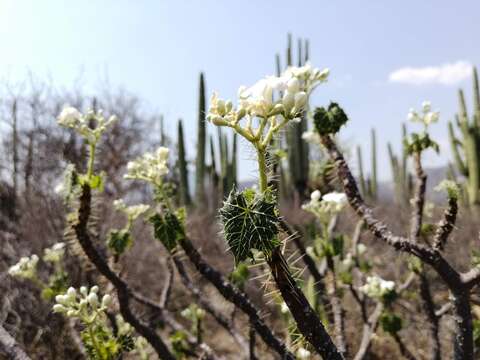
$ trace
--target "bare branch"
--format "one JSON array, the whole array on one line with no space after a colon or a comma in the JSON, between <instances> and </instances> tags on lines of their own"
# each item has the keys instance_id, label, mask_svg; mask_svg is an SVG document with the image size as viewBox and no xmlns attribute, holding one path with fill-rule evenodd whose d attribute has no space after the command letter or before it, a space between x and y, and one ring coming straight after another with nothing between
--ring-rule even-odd
<instances>
[{"instance_id":1,"label":"bare branch","mask_svg":"<svg viewBox=\"0 0 480 360\"><path fill-rule=\"evenodd\" d=\"M458 211L458 206L457 199L453 197L449 197L448 202L448 206L445 210L443 215L443 219L439 222L434 238L433 247L441 252L444 248L447 240L454 228Z\"/></svg>"},{"instance_id":2,"label":"bare branch","mask_svg":"<svg viewBox=\"0 0 480 360\"><path fill-rule=\"evenodd\" d=\"M24 351L12 336L6 331L4 327L0 325L0 353L7 357L6 358L14 360L30 360L30 358Z\"/></svg>"}]
</instances>

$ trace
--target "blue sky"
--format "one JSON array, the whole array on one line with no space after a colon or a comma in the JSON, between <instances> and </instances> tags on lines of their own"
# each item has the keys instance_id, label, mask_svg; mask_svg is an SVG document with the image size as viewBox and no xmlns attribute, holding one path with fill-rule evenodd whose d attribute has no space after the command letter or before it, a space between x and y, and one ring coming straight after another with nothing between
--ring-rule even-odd
<instances>
[{"instance_id":1,"label":"blue sky","mask_svg":"<svg viewBox=\"0 0 480 360\"><path fill-rule=\"evenodd\" d=\"M234 97L239 86L251 84L261 77L274 72L274 53L284 51L287 33L310 39L312 64L331 69L330 81L317 89L313 99L313 105L326 105L331 99L341 103L351 118L350 126L342 131L341 136L347 143L368 145L369 128L376 127L379 139L380 174L383 179L391 176L386 154L386 141L393 141L398 149L400 141L400 126L410 107L420 107L422 100L431 99L434 108L441 111L441 120L432 130L443 149L441 156L429 154L426 159L427 167L445 163L450 157L445 122L453 116L457 105L456 92L458 87L466 87L469 103L471 92L470 78L465 75L465 64L480 64L479 23L480 2L435 0L413 1L249 1L156 1L98 0L70 1L0 0L0 77L12 80L24 79L29 70L41 76L51 76L57 85L71 86L80 73L91 91L98 89L99 79L108 77L110 83L124 87L144 99L147 107L164 113L172 133L176 119L182 117L186 123L189 145L195 142L198 72L205 71L208 93L215 89L224 97ZM247 144L242 144L240 177L250 178L254 170ZM391 73L409 66L413 71L400 71L390 81ZM458 64L451 68L445 64ZM193 157L192 146L188 150Z\"/></svg>"}]
</instances>

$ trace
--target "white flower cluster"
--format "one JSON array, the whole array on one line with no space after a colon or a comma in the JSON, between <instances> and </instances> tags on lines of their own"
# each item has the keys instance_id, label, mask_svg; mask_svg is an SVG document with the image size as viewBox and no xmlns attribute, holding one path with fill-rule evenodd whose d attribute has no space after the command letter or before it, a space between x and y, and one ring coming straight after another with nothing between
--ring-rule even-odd
<instances>
[{"instance_id":1,"label":"white flower cluster","mask_svg":"<svg viewBox=\"0 0 480 360\"><path fill-rule=\"evenodd\" d=\"M311 357L311 352L308 350L302 347L300 347L296 352L297 359L305 360L306 359L310 359Z\"/></svg>"},{"instance_id":2,"label":"white flower cluster","mask_svg":"<svg viewBox=\"0 0 480 360\"><path fill-rule=\"evenodd\" d=\"M367 277L366 284L360 287L360 292L361 291L371 298L382 299L386 295L390 293L395 290L395 284L393 281L389 281L385 280L380 277L375 275L376 276L371 276Z\"/></svg>"},{"instance_id":3,"label":"white flower cluster","mask_svg":"<svg viewBox=\"0 0 480 360\"><path fill-rule=\"evenodd\" d=\"M113 202L113 204L114 208L118 211L125 213L125 214L129 220L133 222L135 220L141 215L145 213L145 212L149 210L150 206L145 204L140 204L131 206L127 206L124 201L123 199L118 199Z\"/></svg>"},{"instance_id":4,"label":"white flower cluster","mask_svg":"<svg viewBox=\"0 0 480 360\"><path fill-rule=\"evenodd\" d=\"M280 76L268 76L260 80L251 87L241 86L238 91L238 107L236 110L231 101L226 101L218 97L217 93L214 92L210 100L210 104L207 119L217 126L236 126L240 120L246 116L248 117L247 131L251 126L251 118L271 119L274 124L278 115L284 117L284 122L295 119L304 111L308 101L308 96L315 86L327 80L329 69L321 70L314 68L309 64L301 67L290 67ZM274 102L274 94L275 90L282 97Z\"/></svg>"},{"instance_id":5,"label":"white flower cluster","mask_svg":"<svg viewBox=\"0 0 480 360\"><path fill-rule=\"evenodd\" d=\"M302 204L302 209L311 213L319 217L322 221L327 220L333 215L337 214L343 210L347 203L347 198L344 193L334 192L328 193L322 196L320 190L316 190L311 193L311 201L303 205Z\"/></svg>"},{"instance_id":6,"label":"white flower cluster","mask_svg":"<svg viewBox=\"0 0 480 360\"><path fill-rule=\"evenodd\" d=\"M444 191L446 191L449 197L452 198L456 199L459 197L460 193L460 189L457 183L451 180L443 179L434 189L434 190L439 192Z\"/></svg>"},{"instance_id":7,"label":"white flower cluster","mask_svg":"<svg viewBox=\"0 0 480 360\"><path fill-rule=\"evenodd\" d=\"M80 111L73 107L68 106L62 110L57 119L58 125L75 130L79 134L83 137L91 144L95 144L106 129L114 123L118 119L114 116L110 116L107 120L103 115L102 110L96 112L93 110L89 110L86 114L82 114Z\"/></svg>"},{"instance_id":8,"label":"white flower cluster","mask_svg":"<svg viewBox=\"0 0 480 360\"><path fill-rule=\"evenodd\" d=\"M150 153L146 153L134 161L128 162L127 167L127 174L123 175L127 179L133 179L142 180L153 183L155 185L160 185L164 176L168 174L169 171L168 166L169 149L165 147L160 147L154 152Z\"/></svg>"},{"instance_id":9,"label":"white flower cluster","mask_svg":"<svg viewBox=\"0 0 480 360\"><path fill-rule=\"evenodd\" d=\"M56 296L55 299L56 303L53 307L53 311L57 313L62 313L69 317L75 317L81 319L84 323L89 324L95 321L99 314L103 313L110 305L112 301L112 297L108 294L104 295L100 302L98 296L99 286L93 286L90 290L86 287L82 286L79 291L72 287L69 288L65 294Z\"/></svg>"},{"instance_id":10,"label":"white flower cluster","mask_svg":"<svg viewBox=\"0 0 480 360\"><path fill-rule=\"evenodd\" d=\"M408 120L415 122L423 123L427 128L431 124L436 123L439 119L439 111L432 111L431 103L428 101L424 101L422 104L422 113L418 113L414 108L410 109L408 116Z\"/></svg>"},{"instance_id":11,"label":"white flower cluster","mask_svg":"<svg viewBox=\"0 0 480 360\"><path fill-rule=\"evenodd\" d=\"M65 243L61 242L54 244L52 247L44 249L44 253L43 260L46 262L57 263L61 261L65 253L65 247L66 247Z\"/></svg>"},{"instance_id":12,"label":"white flower cluster","mask_svg":"<svg viewBox=\"0 0 480 360\"><path fill-rule=\"evenodd\" d=\"M181 311L181 315L185 318L194 321L197 319L202 319L205 317L206 313L204 309L200 308L197 305L193 304Z\"/></svg>"},{"instance_id":13,"label":"white flower cluster","mask_svg":"<svg viewBox=\"0 0 480 360\"><path fill-rule=\"evenodd\" d=\"M20 278L27 279L32 279L36 277L37 263L38 265L39 257L35 254L28 257L21 257L18 263L10 267L8 271L9 275Z\"/></svg>"}]
</instances>

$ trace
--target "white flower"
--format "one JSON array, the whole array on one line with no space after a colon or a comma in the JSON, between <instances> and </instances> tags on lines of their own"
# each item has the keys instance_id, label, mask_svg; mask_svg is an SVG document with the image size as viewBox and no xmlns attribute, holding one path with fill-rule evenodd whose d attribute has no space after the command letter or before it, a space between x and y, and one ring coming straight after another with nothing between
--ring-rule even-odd
<instances>
[{"instance_id":1,"label":"white flower","mask_svg":"<svg viewBox=\"0 0 480 360\"><path fill-rule=\"evenodd\" d=\"M318 190L316 190L312 192L310 196L312 201L319 201L321 198L321 192Z\"/></svg>"},{"instance_id":2,"label":"white flower","mask_svg":"<svg viewBox=\"0 0 480 360\"><path fill-rule=\"evenodd\" d=\"M367 277L367 283L361 287L360 286L360 290L368 296L374 298L380 299L389 293L395 290L395 284L393 281L389 281L385 280L380 277L375 275L376 276L371 276Z\"/></svg>"},{"instance_id":3,"label":"white flower","mask_svg":"<svg viewBox=\"0 0 480 360\"><path fill-rule=\"evenodd\" d=\"M44 254L43 259L45 262L49 262L54 263L61 261L62 257L64 256L65 250L65 243L61 242L54 244L52 247L44 249Z\"/></svg>"},{"instance_id":4,"label":"white flower","mask_svg":"<svg viewBox=\"0 0 480 360\"><path fill-rule=\"evenodd\" d=\"M127 173L124 177L127 179L132 179L143 180L159 186L162 182L164 176L168 174L169 171L168 166L169 149L164 147L160 147L153 153L147 153L133 161L132 161L127 164Z\"/></svg>"},{"instance_id":5,"label":"white flower","mask_svg":"<svg viewBox=\"0 0 480 360\"><path fill-rule=\"evenodd\" d=\"M36 275L36 270L37 264L39 260L38 256L35 254L29 257L24 257L20 258L19 262L9 268L8 272L11 276L20 278L29 279L33 279Z\"/></svg>"},{"instance_id":6,"label":"white flower","mask_svg":"<svg viewBox=\"0 0 480 360\"><path fill-rule=\"evenodd\" d=\"M347 198L345 194L346 193L332 192L331 193L325 194L322 199L322 200L328 202L332 202L341 205L345 205L347 202Z\"/></svg>"},{"instance_id":7,"label":"white flower","mask_svg":"<svg viewBox=\"0 0 480 360\"><path fill-rule=\"evenodd\" d=\"M353 267L354 263L354 261L351 253L348 253L344 259L342 261L342 265L344 269L348 271L349 270Z\"/></svg>"},{"instance_id":8,"label":"white flower","mask_svg":"<svg viewBox=\"0 0 480 360\"><path fill-rule=\"evenodd\" d=\"M311 352L306 349L302 347L298 349L296 353L297 358L300 359L304 360L305 359L310 359L311 355Z\"/></svg>"},{"instance_id":9,"label":"white flower","mask_svg":"<svg viewBox=\"0 0 480 360\"><path fill-rule=\"evenodd\" d=\"M418 122L422 123L427 127L432 124L438 122L440 115L438 111L432 111L431 103L428 101L424 101L422 104L422 113L420 114L412 108L410 109L407 117L410 121L414 122Z\"/></svg>"},{"instance_id":10,"label":"white flower","mask_svg":"<svg viewBox=\"0 0 480 360\"><path fill-rule=\"evenodd\" d=\"M311 197L310 202L302 205L302 209L311 213L318 217L322 222L328 222L332 216L341 212L347 203L347 199L344 193L333 192L324 195L319 201L317 198L319 194L317 193Z\"/></svg>"},{"instance_id":11,"label":"white flower","mask_svg":"<svg viewBox=\"0 0 480 360\"><path fill-rule=\"evenodd\" d=\"M366 252L367 248L363 243L361 243L357 245L357 254L360 256L364 254Z\"/></svg>"},{"instance_id":12,"label":"white flower","mask_svg":"<svg viewBox=\"0 0 480 360\"><path fill-rule=\"evenodd\" d=\"M63 109L59 115L57 120L59 125L69 128L73 128L77 126L82 120L83 116L77 109L73 107L68 106Z\"/></svg>"},{"instance_id":13,"label":"white flower","mask_svg":"<svg viewBox=\"0 0 480 360\"><path fill-rule=\"evenodd\" d=\"M110 116L107 120L103 115L101 110L97 111L89 110L85 115L83 114L75 108L68 106L62 110L57 119L57 123L61 126L75 130L79 134L87 140L91 144L96 143L100 137L107 128L117 121L116 116ZM94 128L90 127L91 123L94 123Z\"/></svg>"}]
</instances>

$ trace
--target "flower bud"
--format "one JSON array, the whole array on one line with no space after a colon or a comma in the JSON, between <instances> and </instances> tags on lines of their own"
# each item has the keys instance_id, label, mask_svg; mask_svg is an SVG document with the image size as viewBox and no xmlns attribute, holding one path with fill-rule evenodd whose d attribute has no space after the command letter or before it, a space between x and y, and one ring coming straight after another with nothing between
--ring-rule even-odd
<instances>
[{"instance_id":1,"label":"flower bud","mask_svg":"<svg viewBox=\"0 0 480 360\"><path fill-rule=\"evenodd\" d=\"M316 190L311 193L311 200L314 201L319 201L321 198L321 192L318 190Z\"/></svg>"},{"instance_id":2,"label":"flower bud","mask_svg":"<svg viewBox=\"0 0 480 360\"><path fill-rule=\"evenodd\" d=\"M232 101L228 100L225 104L225 109L227 114L228 113L232 110L233 106Z\"/></svg>"},{"instance_id":3,"label":"flower bud","mask_svg":"<svg viewBox=\"0 0 480 360\"><path fill-rule=\"evenodd\" d=\"M236 121L238 121L242 119L246 115L247 111L243 106L242 108L238 109L237 113L236 114Z\"/></svg>"},{"instance_id":4,"label":"flower bud","mask_svg":"<svg viewBox=\"0 0 480 360\"><path fill-rule=\"evenodd\" d=\"M76 289L72 287L69 287L66 294L67 295L67 299L70 300L74 300L77 294Z\"/></svg>"},{"instance_id":5,"label":"flower bud","mask_svg":"<svg viewBox=\"0 0 480 360\"><path fill-rule=\"evenodd\" d=\"M214 125L219 126L226 126L228 123L223 117L218 115L215 115L211 117L210 120Z\"/></svg>"},{"instance_id":6,"label":"flower bud","mask_svg":"<svg viewBox=\"0 0 480 360\"><path fill-rule=\"evenodd\" d=\"M93 292L92 292L88 295L87 299L88 303L94 308L98 307L99 303L97 294Z\"/></svg>"},{"instance_id":7,"label":"flower bud","mask_svg":"<svg viewBox=\"0 0 480 360\"><path fill-rule=\"evenodd\" d=\"M284 105L285 110L289 111L294 106L295 102L295 98L293 94L293 93L286 91L282 99L283 107Z\"/></svg>"},{"instance_id":8,"label":"flower bud","mask_svg":"<svg viewBox=\"0 0 480 360\"><path fill-rule=\"evenodd\" d=\"M99 289L100 288L96 285L94 285L90 290L91 293L98 293Z\"/></svg>"},{"instance_id":9,"label":"flower bud","mask_svg":"<svg viewBox=\"0 0 480 360\"><path fill-rule=\"evenodd\" d=\"M273 116L278 115L283 113L285 109L284 108L283 104L278 103L278 104L275 105L271 111L270 110L269 116Z\"/></svg>"},{"instance_id":10,"label":"flower bud","mask_svg":"<svg viewBox=\"0 0 480 360\"><path fill-rule=\"evenodd\" d=\"M101 304L102 307L107 307L111 304L112 300L112 299L111 295L107 294L103 296Z\"/></svg>"},{"instance_id":11,"label":"flower bud","mask_svg":"<svg viewBox=\"0 0 480 360\"><path fill-rule=\"evenodd\" d=\"M76 315L76 311L74 310L68 310L66 314L67 314L68 317L74 317Z\"/></svg>"},{"instance_id":12,"label":"flower bud","mask_svg":"<svg viewBox=\"0 0 480 360\"><path fill-rule=\"evenodd\" d=\"M64 305L60 304L56 304L54 305L53 306L53 311L56 313L62 313L66 311L67 309Z\"/></svg>"},{"instance_id":13,"label":"flower bud","mask_svg":"<svg viewBox=\"0 0 480 360\"><path fill-rule=\"evenodd\" d=\"M298 92L295 96L295 108L297 108L299 110L303 109L305 106L307 102L308 98L305 92Z\"/></svg>"},{"instance_id":14,"label":"flower bud","mask_svg":"<svg viewBox=\"0 0 480 360\"><path fill-rule=\"evenodd\" d=\"M287 88L289 92L294 93L298 92L300 89L300 83L298 79L294 77L290 79L287 84Z\"/></svg>"}]
</instances>

